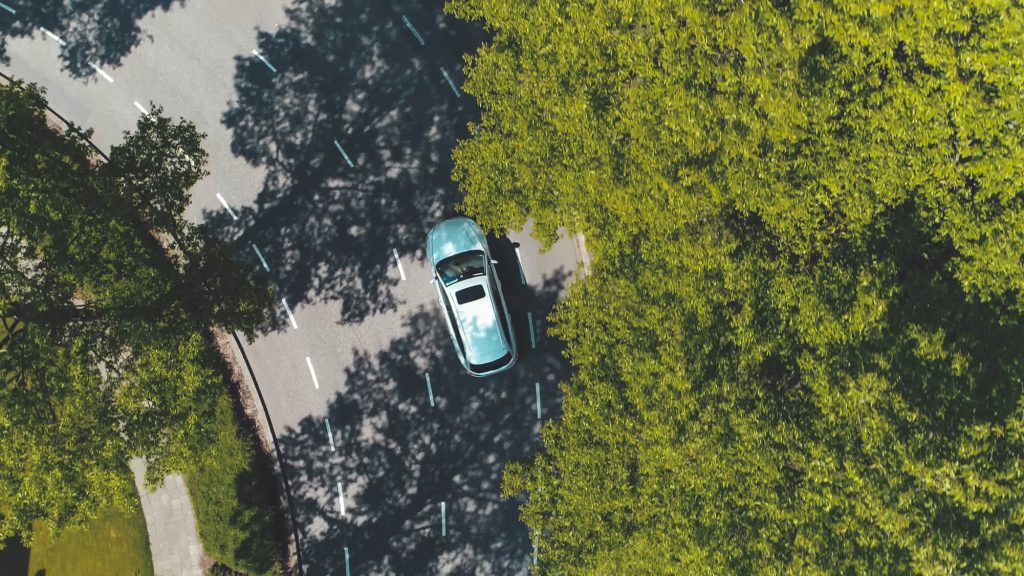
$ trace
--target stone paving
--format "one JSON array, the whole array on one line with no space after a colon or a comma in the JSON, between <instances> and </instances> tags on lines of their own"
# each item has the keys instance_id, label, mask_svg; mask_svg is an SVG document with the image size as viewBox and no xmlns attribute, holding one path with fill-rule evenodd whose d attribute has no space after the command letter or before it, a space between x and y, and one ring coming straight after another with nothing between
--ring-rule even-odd
<instances>
[{"instance_id":1,"label":"stone paving","mask_svg":"<svg viewBox=\"0 0 1024 576\"><path fill-rule=\"evenodd\" d=\"M165 477L163 485L154 492L149 492L144 485L145 462L135 458L130 464L140 496L143 512L145 517L154 567L154 576L203 576L201 565L203 553L197 532L195 518L183 477L179 473Z\"/></svg>"}]
</instances>

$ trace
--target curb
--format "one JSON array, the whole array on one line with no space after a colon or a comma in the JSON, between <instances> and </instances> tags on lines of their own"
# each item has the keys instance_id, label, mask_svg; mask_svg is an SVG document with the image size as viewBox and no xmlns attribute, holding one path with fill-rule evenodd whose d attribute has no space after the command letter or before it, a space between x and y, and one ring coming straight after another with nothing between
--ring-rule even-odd
<instances>
[{"instance_id":1,"label":"curb","mask_svg":"<svg viewBox=\"0 0 1024 576\"><path fill-rule=\"evenodd\" d=\"M244 406L254 408L246 411L256 424L258 439L264 450L269 454L271 445L276 458L271 458L274 464L275 476L279 481L280 495L283 499L279 504L289 512L286 516L290 535L287 546L289 569L292 573L300 576L304 574L298 529L288 476L280 446L263 396L239 337L237 333L228 334L216 328L215 341L228 342L228 346L219 347L224 361L231 369L233 378L238 386L238 392ZM260 409L255 408L253 398L258 398Z\"/></svg>"},{"instance_id":2,"label":"curb","mask_svg":"<svg viewBox=\"0 0 1024 576\"><path fill-rule=\"evenodd\" d=\"M67 119L52 108L47 100L46 107L48 114L52 116L49 120L54 121L54 117L64 124L63 130L72 130L82 133L84 132L83 128ZM108 155L89 138L85 138L83 134L83 140L105 161L109 161ZM17 80L3 71L0 71L0 78L9 83L13 83ZM59 128L58 123L54 122L54 126Z\"/></svg>"},{"instance_id":3,"label":"curb","mask_svg":"<svg viewBox=\"0 0 1024 576\"><path fill-rule=\"evenodd\" d=\"M264 450L269 454L271 444L277 457L271 459L274 463L275 475L284 486L282 508L287 508L289 514L285 516L292 535L287 545L288 551L289 570L303 576L301 553L299 548L298 530L295 520L295 513L283 460L265 402L254 376L237 334L229 335L216 327L205 333L210 344L219 351L231 374L233 380L240 380L238 388L238 399L244 409L252 403L254 389L263 409L244 410L256 424L258 439ZM70 130L82 133L82 128L73 123L51 108L47 101L46 110L55 129L61 129L60 123L64 124L64 131ZM83 139L103 161L109 161L108 155L91 140L83 135ZM7 83L15 82L14 78L0 70L0 77ZM153 236L166 252L167 247L158 236ZM153 543L149 533L147 517L147 536L152 551ZM242 370L238 360L240 356L244 361L246 370ZM232 342L228 347L218 345L224 341ZM242 374L242 378L236 378L237 374ZM140 500L144 495L140 492Z\"/></svg>"}]
</instances>

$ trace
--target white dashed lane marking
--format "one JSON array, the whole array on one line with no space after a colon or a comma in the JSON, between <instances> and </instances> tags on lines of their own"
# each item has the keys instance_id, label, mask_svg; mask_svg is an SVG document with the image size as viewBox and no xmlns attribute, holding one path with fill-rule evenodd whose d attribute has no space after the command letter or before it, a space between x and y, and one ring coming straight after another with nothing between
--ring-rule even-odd
<instances>
[{"instance_id":1,"label":"white dashed lane marking","mask_svg":"<svg viewBox=\"0 0 1024 576\"><path fill-rule=\"evenodd\" d=\"M429 402L431 407L435 406L434 398L430 376L428 371L425 376L426 381L426 385L428 393Z\"/></svg>"},{"instance_id":2,"label":"white dashed lane marking","mask_svg":"<svg viewBox=\"0 0 1024 576\"><path fill-rule=\"evenodd\" d=\"M290 322L295 330L298 328L297 323L287 302L285 298L282 298L282 304L286 312Z\"/></svg>"},{"instance_id":3,"label":"white dashed lane marking","mask_svg":"<svg viewBox=\"0 0 1024 576\"><path fill-rule=\"evenodd\" d=\"M355 167L353 162L338 140L334 140L334 144L341 154L350 168Z\"/></svg>"},{"instance_id":4,"label":"white dashed lane marking","mask_svg":"<svg viewBox=\"0 0 1024 576\"><path fill-rule=\"evenodd\" d=\"M238 216L232 209L224 198L220 193L216 193L216 196L222 205L228 212L231 217L236 221L238 220Z\"/></svg>"},{"instance_id":5,"label":"white dashed lane marking","mask_svg":"<svg viewBox=\"0 0 1024 576\"><path fill-rule=\"evenodd\" d=\"M400 259L398 254L397 249L393 249L393 254L399 270L401 278L404 282L406 280L406 276Z\"/></svg>"},{"instance_id":6,"label":"white dashed lane marking","mask_svg":"<svg viewBox=\"0 0 1024 576\"><path fill-rule=\"evenodd\" d=\"M421 46L425 46L425 41L406 16L403 14L401 17L405 25L410 31L414 36Z\"/></svg>"},{"instance_id":7,"label":"white dashed lane marking","mask_svg":"<svg viewBox=\"0 0 1024 576\"><path fill-rule=\"evenodd\" d=\"M253 48L252 53L254 55L266 65L272 72L277 73L277 69L257 50Z\"/></svg>"},{"instance_id":8,"label":"white dashed lane marking","mask_svg":"<svg viewBox=\"0 0 1024 576\"><path fill-rule=\"evenodd\" d=\"M251 245L265 271L270 272L269 266L263 255L254 242Z\"/></svg>"},{"instance_id":9,"label":"white dashed lane marking","mask_svg":"<svg viewBox=\"0 0 1024 576\"><path fill-rule=\"evenodd\" d=\"M528 284L526 279L519 247L517 246L515 249L517 260L519 264L519 270L522 284L524 285Z\"/></svg>"},{"instance_id":10,"label":"white dashed lane marking","mask_svg":"<svg viewBox=\"0 0 1024 576\"><path fill-rule=\"evenodd\" d=\"M446 536L446 502L442 501L441 504L441 536L444 537Z\"/></svg>"},{"instance_id":11,"label":"white dashed lane marking","mask_svg":"<svg viewBox=\"0 0 1024 576\"><path fill-rule=\"evenodd\" d=\"M534 324L532 312L528 312L528 321L530 333L531 349L536 349L536 342Z\"/></svg>"},{"instance_id":12,"label":"white dashed lane marking","mask_svg":"<svg viewBox=\"0 0 1024 576\"><path fill-rule=\"evenodd\" d=\"M334 442L332 430L329 421L325 419L326 430L328 436L330 449L332 452L336 451L335 443Z\"/></svg>"},{"instance_id":13,"label":"white dashed lane marking","mask_svg":"<svg viewBox=\"0 0 1024 576\"><path fill-rule=\"evenodd\" d=\"M337 482L338 502L339 511L341 516L345 516L346 512L342 485L341 481Z\"/></svg>"},{"instance_id":14,"label":"white dashed lane marking","mask_svg":"<svg viewBox=\"0 0 1024 576\"><path fill-rule=\"evenodd\" d=\"M537 419L540 420L542 416L541 413L540 388L539 382L535 382L536 400L536 409Z\"/></svg>"},{"instance_id":15,"label":"white dashed lane marking","mask_svg":"<svg viewBox=\"0 0 1024 576\"><path fill-rule=\"evenodd\" d=\"M58 43L62 47L66 46L66 42L64 41L58 36L52 32L44 28L40 27L40 28L45 34Z\"/></svg>"},{"instance_id":16,"label":"white dashed lane marking","mask_svg":"<svg viewBox=\"0 0 1024 576\"><path fill-rule=\"evenodd\" d=\"M99 75L110 83L113 83L114 81L112 77L100 68L98 64L91 62L89 64Z\"/></svg>"},{"instance_id":17,"label":"white dashed lane marking","mask_svg":"<svg viewBox=\"0 0 1024 576\"><path fill-rule=\"evenodd\" d=\"M456 86L448 72L443 66L440 69L445 79L457 97L461 97L461 94L459 90Z\"/></svg>"},{"instance_id":18,"label":"white dashed lane marking","mask_svg":"<svg viewBox=\"0 0 1024 576\"><path fill-rule=\"evenodd\" d=\"M314 370L313 365L309 356L308 355L305 359L310 373L312 378L313 384L315 389L319 389L318 379Z\"/></svg>"}]
</instances>

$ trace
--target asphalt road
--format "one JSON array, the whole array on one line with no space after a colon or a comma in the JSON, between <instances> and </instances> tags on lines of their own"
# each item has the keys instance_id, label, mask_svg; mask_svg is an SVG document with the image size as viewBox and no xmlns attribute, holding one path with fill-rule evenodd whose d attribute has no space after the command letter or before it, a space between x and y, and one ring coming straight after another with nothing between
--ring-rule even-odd
<instances>
[{"instance_id":1,"label":"asphalt road","mask_svg":"<svg viewBox=\"0 0 1024 576\"><path fill-rule=\"evenodd\" d=\"M246 350L285 456L306 574L372 574L510 574L526 572L532 548L529 534L516 517L518 502L500 499L501 469L506 462L525 457L538 446L540 421L559 415L558 383L568 369L555 341L546 336L544 318L574 277L578 256L571 241L561 241L545 254L526 233L509 234L521 244L518 256L506 237L491 242L508 292L522 358L511 372L481 380L468 377L460 369L444 327L424 257L425 233L439 220L453 216L460 196L450 178L452 147L479 113L472 99L461 93L463 54L474 50L484 38L482 30L442 15L442 1L360 0L275 2L138 0L128 3L100 0L46 4L1 0L0 24L7 61L0 70L46 87L51 106L76 124L96 130L92 139L104 150L117 143L151 101L195 122L206 133L210 175L196 187L188 218L206 222L273 281L281 300L274 320Z\"/></svg>"}]
</instances>

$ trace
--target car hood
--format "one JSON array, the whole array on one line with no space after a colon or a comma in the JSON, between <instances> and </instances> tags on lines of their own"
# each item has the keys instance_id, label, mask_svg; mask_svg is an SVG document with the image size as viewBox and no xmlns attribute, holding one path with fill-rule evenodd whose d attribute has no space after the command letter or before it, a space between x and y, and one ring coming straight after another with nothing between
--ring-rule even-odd
<instances>
[{"instance_id":1,"label":"car hood","mask_svg":"<svg viewBox=\"0 0 1024 576\"><path fill-rule=\"evenodd\" d=\"M476 223L467 218L459 217L440 222L430 231L427 241L427 255L432 267L436 266L440 261L455 254L473 250L485 251L485 238L481 229Z\"/></svg>"}]
</instances>

